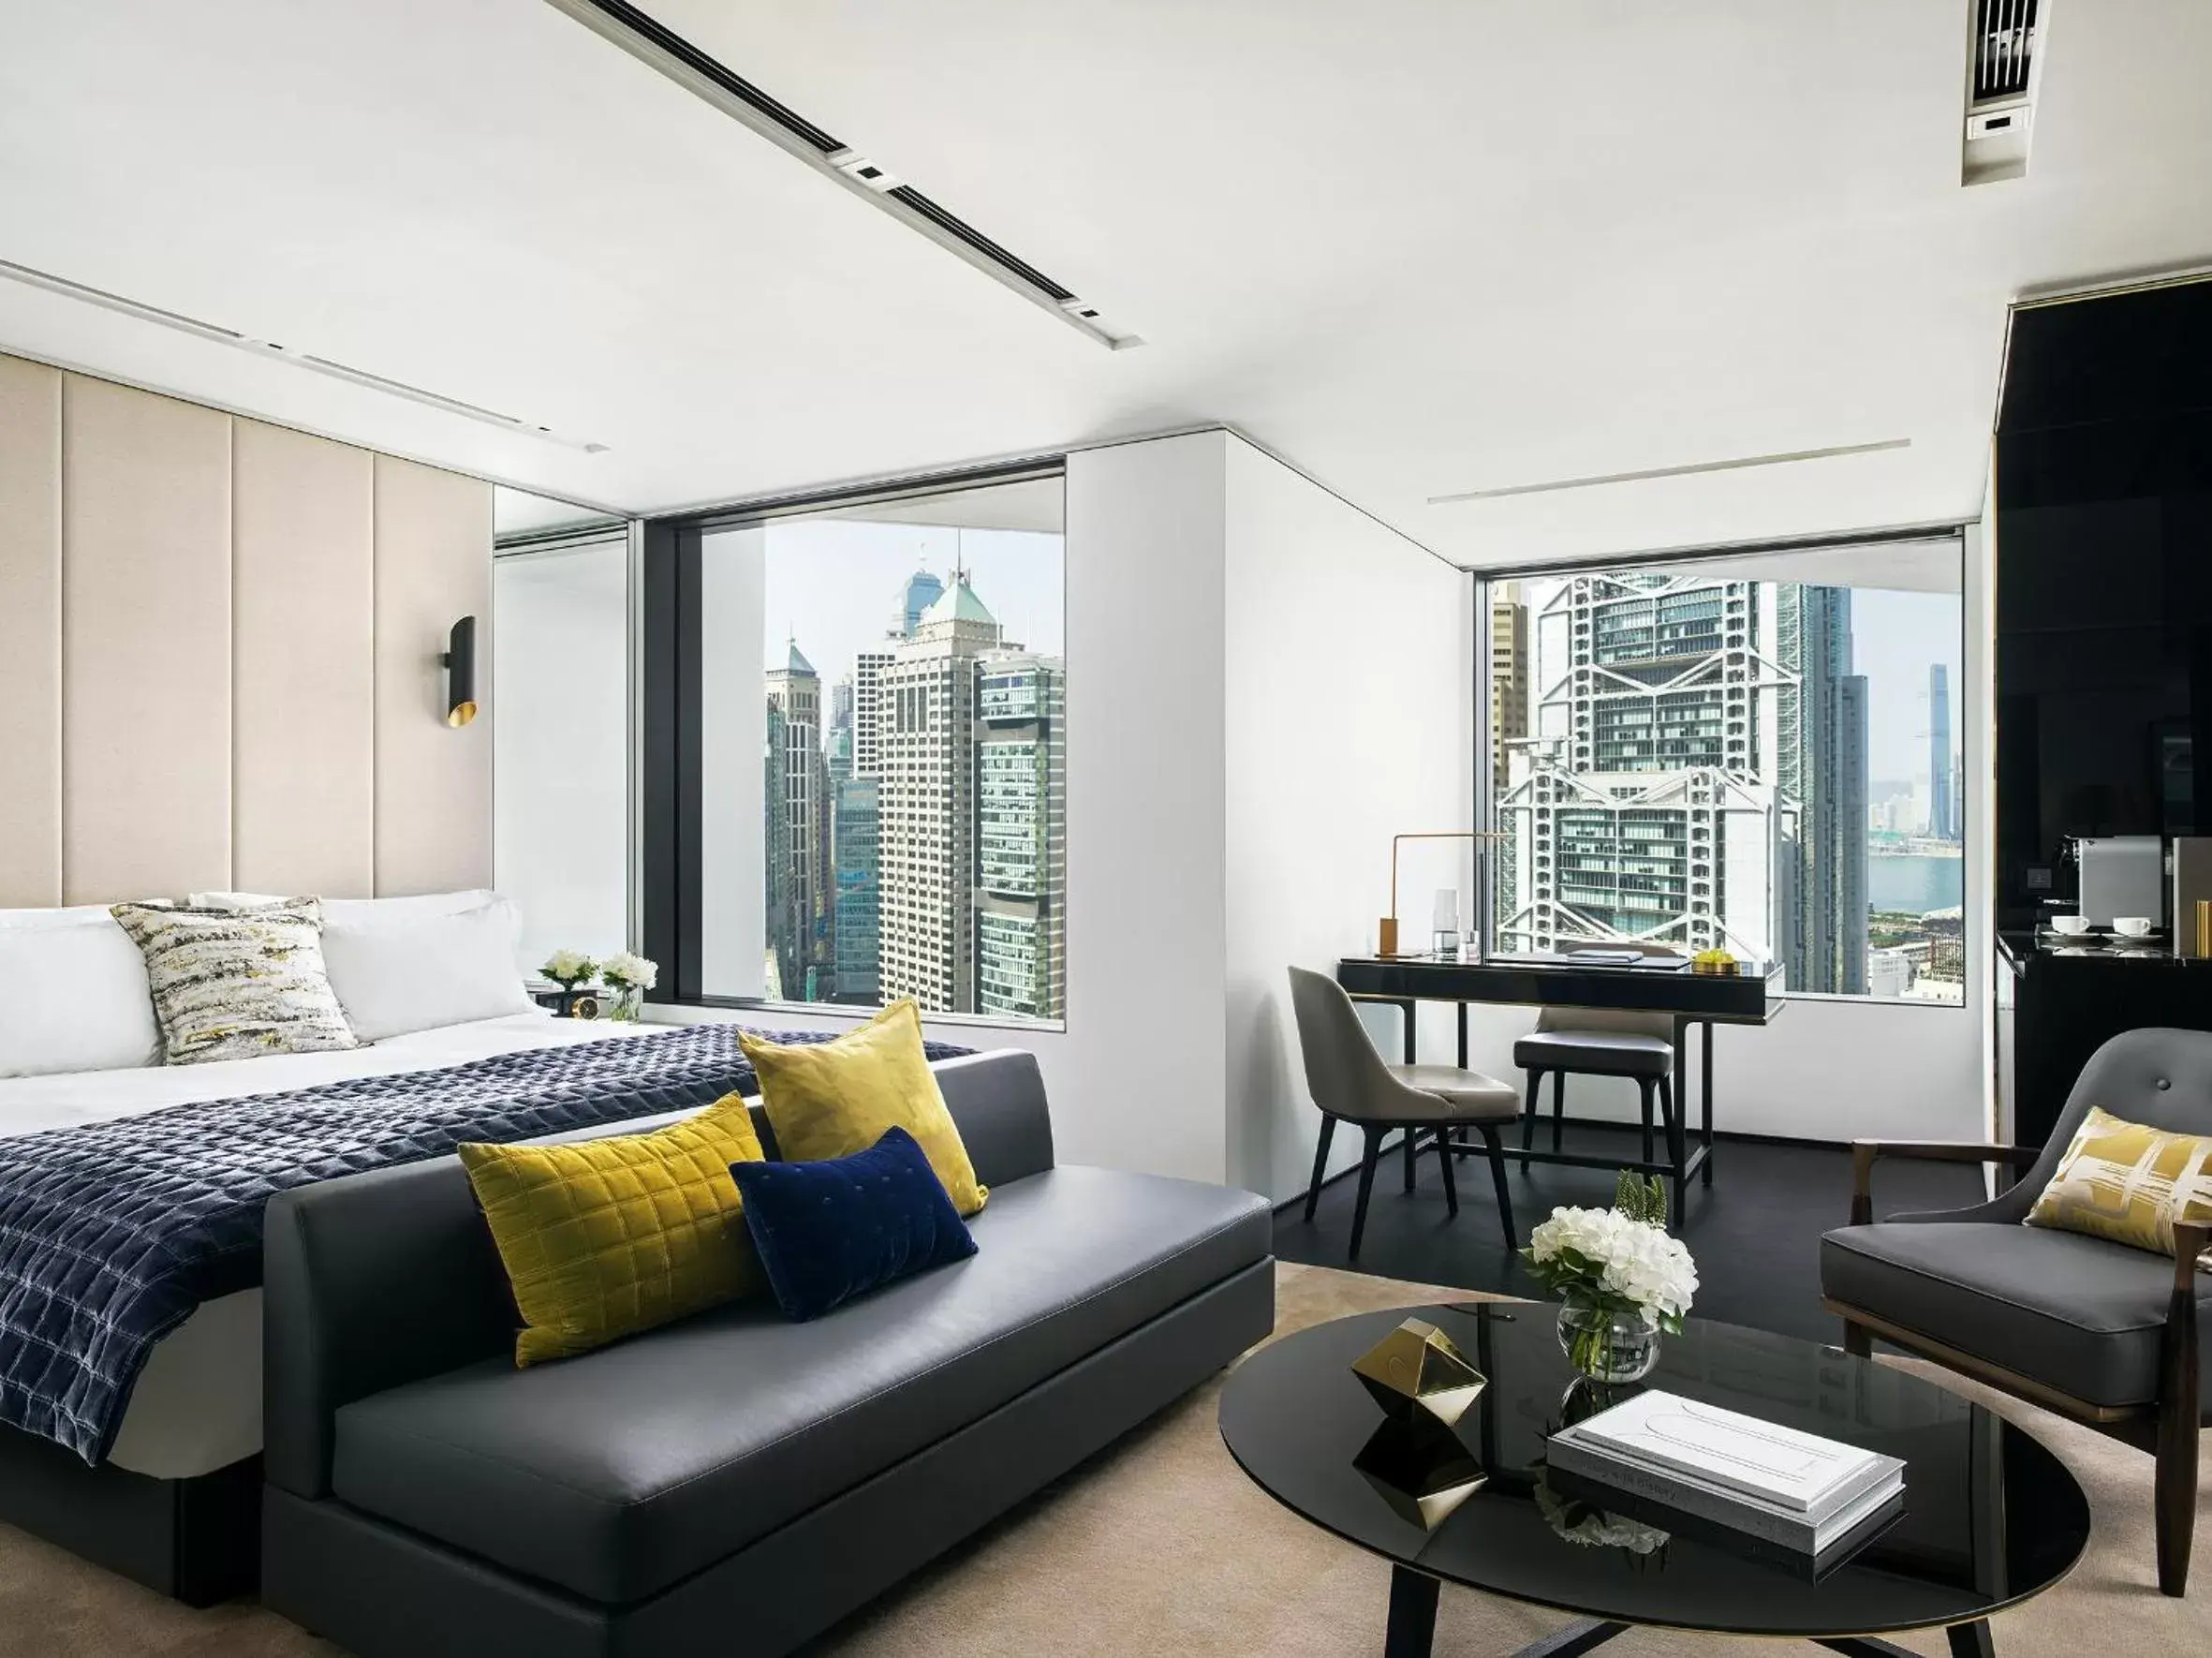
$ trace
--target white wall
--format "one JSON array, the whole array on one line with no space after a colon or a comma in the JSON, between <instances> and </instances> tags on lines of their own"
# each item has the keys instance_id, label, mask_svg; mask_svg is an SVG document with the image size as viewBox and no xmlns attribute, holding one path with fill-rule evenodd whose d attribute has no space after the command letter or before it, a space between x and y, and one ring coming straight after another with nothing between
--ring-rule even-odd
<instances>
[{"instance_id":1,"label":"white wall","mask_svg":"<svg viewBox=\"0 0 2212 1658\"><path fill-rule=\"evenodd\" d=\"M1217 1182L1225 1178L1223 1014L1223 531L1227 436L1217 431L1079 452L1068 459L1066 488L1069 848L1069 1015L1063 1030L928 1021L931 1038L980 1047L1019 1047L1038 1054L1053 1103L1055 1141L1061 1160L1140 1169ZM749 1017L754 1022L827 1029L859 1016L814 1008ZM759 743L755 736L750 819L758 840ZM733 1017L656 1010L655 1018ZM748 704L760 705L756 657ZM764 936L757 914L746 938ZM745 640L760 636L757 613Z\"/></svg>"},{"instance_id":2,"label":"white wall","mask_svg":"<svg viewBox=\"0 0 2212 1658\"><path fill-rule=\"evenodd\" d=\"M1471 815L1471 579L1240 439L1228 446L1227 614L1221 699L1227 723L1226 1002L1229 1178L1280 1201L1305 1187L1320 1119L1306 1092L1285 971L1290 964L1329 971L1339 956L1373 947L1376 921L1389 910L1390 849L1394 833L1465 828ZM1463 918L1472 912L1463 854L1450 846L1408 849L1397 909L1408 939L1425 940L1438 886L1459 887ZM1455 1047L1449 1010L1435 1009L1422 1024L1424 1058L1451 1061ZM1356 1160L1360 1137L1345 1133L1332 1149L1335 1167ZM1393 1014L1375 1023L1392 1058L1399 1055Z\"/></svg>"},{"instance_id":3,"label":"white wall","mask_svg":"<svg viewBox=\"0 0 2212 1658\"><path fill-rule=\"evenodd\" d=\"M522 910L521 966L533 971L555 947L602 954L624 949L627 936L627 541L620 539L579 548L499 557L492 571L498 649L493 652L493 694L500 714L494 728L494 882Z\"/></svg>"}]
</instances>

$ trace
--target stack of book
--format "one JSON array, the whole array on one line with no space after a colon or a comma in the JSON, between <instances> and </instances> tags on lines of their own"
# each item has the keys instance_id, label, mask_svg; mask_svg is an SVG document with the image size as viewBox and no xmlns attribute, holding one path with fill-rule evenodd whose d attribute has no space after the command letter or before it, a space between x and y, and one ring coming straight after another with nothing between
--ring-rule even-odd
<instances>
[{"instance_id":1,"label":"stack of book","mask_svg":"<svg viewBox=\"0 0 2212 1658\"><path fill-rule=\"evenodd\" d=\"M1747 1553L1825 1571L1864 1546L1904 1512L1904 1463L1898 1459L1668 1393L1651 1390L1551 1436L1546 1468L1600 1505L1618 1493L1639 1518L1665 1527L1673 1517L1689 1523L1674 1527L1712 1538L1715 1532L1743 1539Z\"/></svg>"}]
</instances>

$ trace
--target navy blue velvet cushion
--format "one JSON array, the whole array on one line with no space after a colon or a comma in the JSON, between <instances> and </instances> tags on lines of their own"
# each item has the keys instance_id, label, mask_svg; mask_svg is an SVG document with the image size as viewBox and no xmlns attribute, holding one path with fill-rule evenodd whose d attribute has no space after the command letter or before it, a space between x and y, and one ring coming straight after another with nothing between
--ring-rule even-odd
<instances>
[{"instance_id":1,"label":"navy blue velvet cushion","mask_svg":"<svg viewBox=\"0 0 2212 1658\"><path fill-rule=\"evenodd\" d=\"M978 1248L916 1140L903 1128L892 1127L869 1149L839 1159L817 1162L759 1162L735 1163L730 1169L743 1201L743 1214L778 1304L794 1323L811 1320L859 1295L909 1275L972 1256Z\"/></svg>"}]
</instances>

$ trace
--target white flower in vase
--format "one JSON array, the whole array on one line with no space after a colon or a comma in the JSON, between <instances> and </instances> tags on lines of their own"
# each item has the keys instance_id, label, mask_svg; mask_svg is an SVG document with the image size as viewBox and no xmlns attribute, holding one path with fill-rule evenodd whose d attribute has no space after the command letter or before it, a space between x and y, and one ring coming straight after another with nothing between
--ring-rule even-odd
<instances>
[{"instance_id":1,"label":"white flower in vase","mask_svg":"<svg viewBox=\"0 0 2212 1658\"><path fill-rule=\"evenodd\" d=\"M569 991L589 981L598 970L597 964L581 953L562 948L553 952L540 969L546 979Z\"/></svg>"},{"instance_id":2,"label":"white flower in vase","mask_svg":"<svg viewBox=\"0 0 2212 1658\"><path fill-rule=\"evenodd\" d=\"M600 976L606 984L616 988L644 990L656 987L657 977L656 963L637 955L624 951L611 956L599 966Z\"/></svg>"}]
</instances>

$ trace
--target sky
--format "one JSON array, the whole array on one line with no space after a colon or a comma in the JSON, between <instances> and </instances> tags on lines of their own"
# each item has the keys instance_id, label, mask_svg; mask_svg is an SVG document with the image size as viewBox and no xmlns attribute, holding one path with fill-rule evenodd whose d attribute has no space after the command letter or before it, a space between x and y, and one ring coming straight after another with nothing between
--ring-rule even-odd
<instances>
[{"instance_id":1,"label":"sky","mask_svg":"<svg viewBox=\"0 0 2212 1658\"><path fill-rule=\"evenodd\" d=\"M1050 655L1064 654L1064 570L1061 536L1029 531L967 529L832 519L773 521L766 529L763 669L782 668L792 638L828 687L849 673L859 651L878 646L892 624L907 578L924 567L948 585L956 556L970 571L970 586L1005 629L1007 641Z\"/></svg>"},{"instance_id":2,"label":"sky","mask_svg":"<svg viewBox=\"0 0 2212 1658\"><path fill-rule=\"evenodd\" d=\"M1954 756L1959 748L1961 723L1963 617L1960 598L1955 594L1852 589L1853 666L1869 680L1869 782L1902 781L1915 778L1925 762L1924 741L1929 720L1928 686L1930 666L1938 661L1947 665L1951 705L1951 743Z\"/></svg>"}]
</instances>

